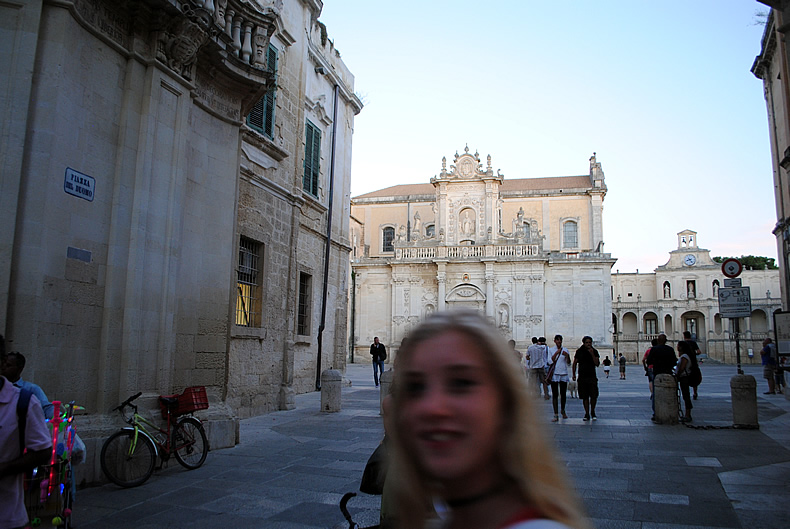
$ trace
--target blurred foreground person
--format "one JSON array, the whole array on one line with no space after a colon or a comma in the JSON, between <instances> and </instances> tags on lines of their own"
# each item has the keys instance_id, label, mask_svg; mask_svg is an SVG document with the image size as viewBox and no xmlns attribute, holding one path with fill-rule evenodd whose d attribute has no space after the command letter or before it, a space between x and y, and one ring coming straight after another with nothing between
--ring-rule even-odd
<instances>
[{"instance_id":1,"label":"blurred foreground person","mask_svg":"<svg viewBox=\"0 0 790 529\"><path fill-rule=\"evenodd\" d=\"M577 499L542 432L542 421L511 351L495 329L476 313L461 311L437 312L410 333L396 360L392 408L387 431L391 433L389 473L399 528L440 527L444 529L552 529L589 527L583 516Z\"/></svg>"}]
</instances>

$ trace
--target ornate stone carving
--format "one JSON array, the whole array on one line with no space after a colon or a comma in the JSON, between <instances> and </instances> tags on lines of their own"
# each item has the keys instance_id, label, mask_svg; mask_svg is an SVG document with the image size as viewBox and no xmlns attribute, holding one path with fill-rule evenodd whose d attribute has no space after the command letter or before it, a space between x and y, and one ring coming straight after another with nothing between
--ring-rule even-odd
<instances>
[{"instance_id":1,"label":"ornate stone carving","mask_svg":"<svg viewBox=\"0 0 790 529\"><path fill-rule=\"evenodd\" d=\"M392 319L393 323L394 323L399 326L403 324L406 320L406 318L402 316L394 316Z\"/></svg>"},{"instance_id":2,"label":"ornate stone carving","mask_svg":"<svg viewBox=\"0 0 790 529\"><path fill-rule=\"evenodd\" d=\"M159 50L164 52L166 64L175 72L187 79L193 79L192 66L196 61L198 50L210 39L208 13L203 10L188 10L183 17L179 17L173 20L161 37Z\"/></svg>"},{"instance_id":3,"label":"ornate stone carving","mask_svg":"<svg viewBox=\"0 0 790 529\"><path fill-rule=\"evenodd\" d=\"M474 289L470 288L467 288L463 289L457 289L456 294L462 297L471 297L475 296L478 292Z\"/></svg>"}]
</instances>

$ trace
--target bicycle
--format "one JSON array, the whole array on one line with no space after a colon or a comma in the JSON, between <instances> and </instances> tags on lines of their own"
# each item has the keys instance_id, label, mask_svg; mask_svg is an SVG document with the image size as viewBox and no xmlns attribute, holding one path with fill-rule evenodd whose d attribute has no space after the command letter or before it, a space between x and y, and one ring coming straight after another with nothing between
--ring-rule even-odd
<instances>
[{"instance_id":1,"label":"bicycle","mask_svg":"<svg viewBox=\"0 0 790 529\"><path fill-rule=\"evenodd\" d=\"M204 387L189 387L181 395L159 396L159 402L162 416L166 423L166 429L160 428L144 417L138 414L138 407L131 402L141 396L142 391L130 397L112 411L118 411L130 426L123 427L108 438L102 447L100 461L103 472L112 482L122 487L133 487L141 485L147 481L153 473L157 458L161 460L160 469L173 454L177 461L188 470L199 468L206 459L209 446L202 422L191 414L195 411L208 408L208 401ZM131 415L127 417L126 412L127 407L133 410ZM178 417L185 414L190 414L185 417Z\"/></svg>"}]
</instances>

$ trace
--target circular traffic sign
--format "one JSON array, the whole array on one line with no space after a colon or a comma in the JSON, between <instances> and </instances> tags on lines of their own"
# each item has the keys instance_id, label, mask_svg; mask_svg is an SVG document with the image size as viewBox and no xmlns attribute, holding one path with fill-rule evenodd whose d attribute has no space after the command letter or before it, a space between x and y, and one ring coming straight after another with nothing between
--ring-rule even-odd
<instances>
[{"instance_id":1,"label":"circular traffic sign","mask_svg":"<svg viewBox=\"0 0 790 529\"><path fill-rule=\"evenodd\" d=\"M739 260L733 258L729 258L722 262L722 271L725 276L729 278L734 278L740 275L743 269L743 267Z\"/></svg>"}]
</instances>

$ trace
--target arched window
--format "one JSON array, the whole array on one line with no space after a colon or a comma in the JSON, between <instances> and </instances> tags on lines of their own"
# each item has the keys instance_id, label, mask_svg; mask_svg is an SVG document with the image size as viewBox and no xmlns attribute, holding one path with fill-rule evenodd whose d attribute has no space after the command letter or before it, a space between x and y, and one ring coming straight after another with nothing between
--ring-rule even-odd
<instances>
[{"instance_id":1,"label":"arched window","mask_svg":"<svg viewBox=\"0 0 790 529\"><path fill-rule=\"evenodd\" d=\"M671 298L671 287L669 282L665 281L663 284L663 295L664 299L668 299Z\"/></svg>"},{"instance_id":2,"label":"arched window","mask_svg":"<svg viewBox=\"0 0 790 529\"><path fill-rule=\"evenodd\" d=\"M574 248L578 248L578 224L574 221L566 221L563 225L563 248L571 249Z\"/></svg>"},{"instance_id":3,"label":"arched window","mask_svg":"<svg viewBox=\"0 0 790 529\"><path fill-rule=\"evenodd\" d=\"M394 231L394 227L385 227L382 231L382 252L393 252L394 250L393 244L395 229Z\"/></svg>"}]
</instances>

